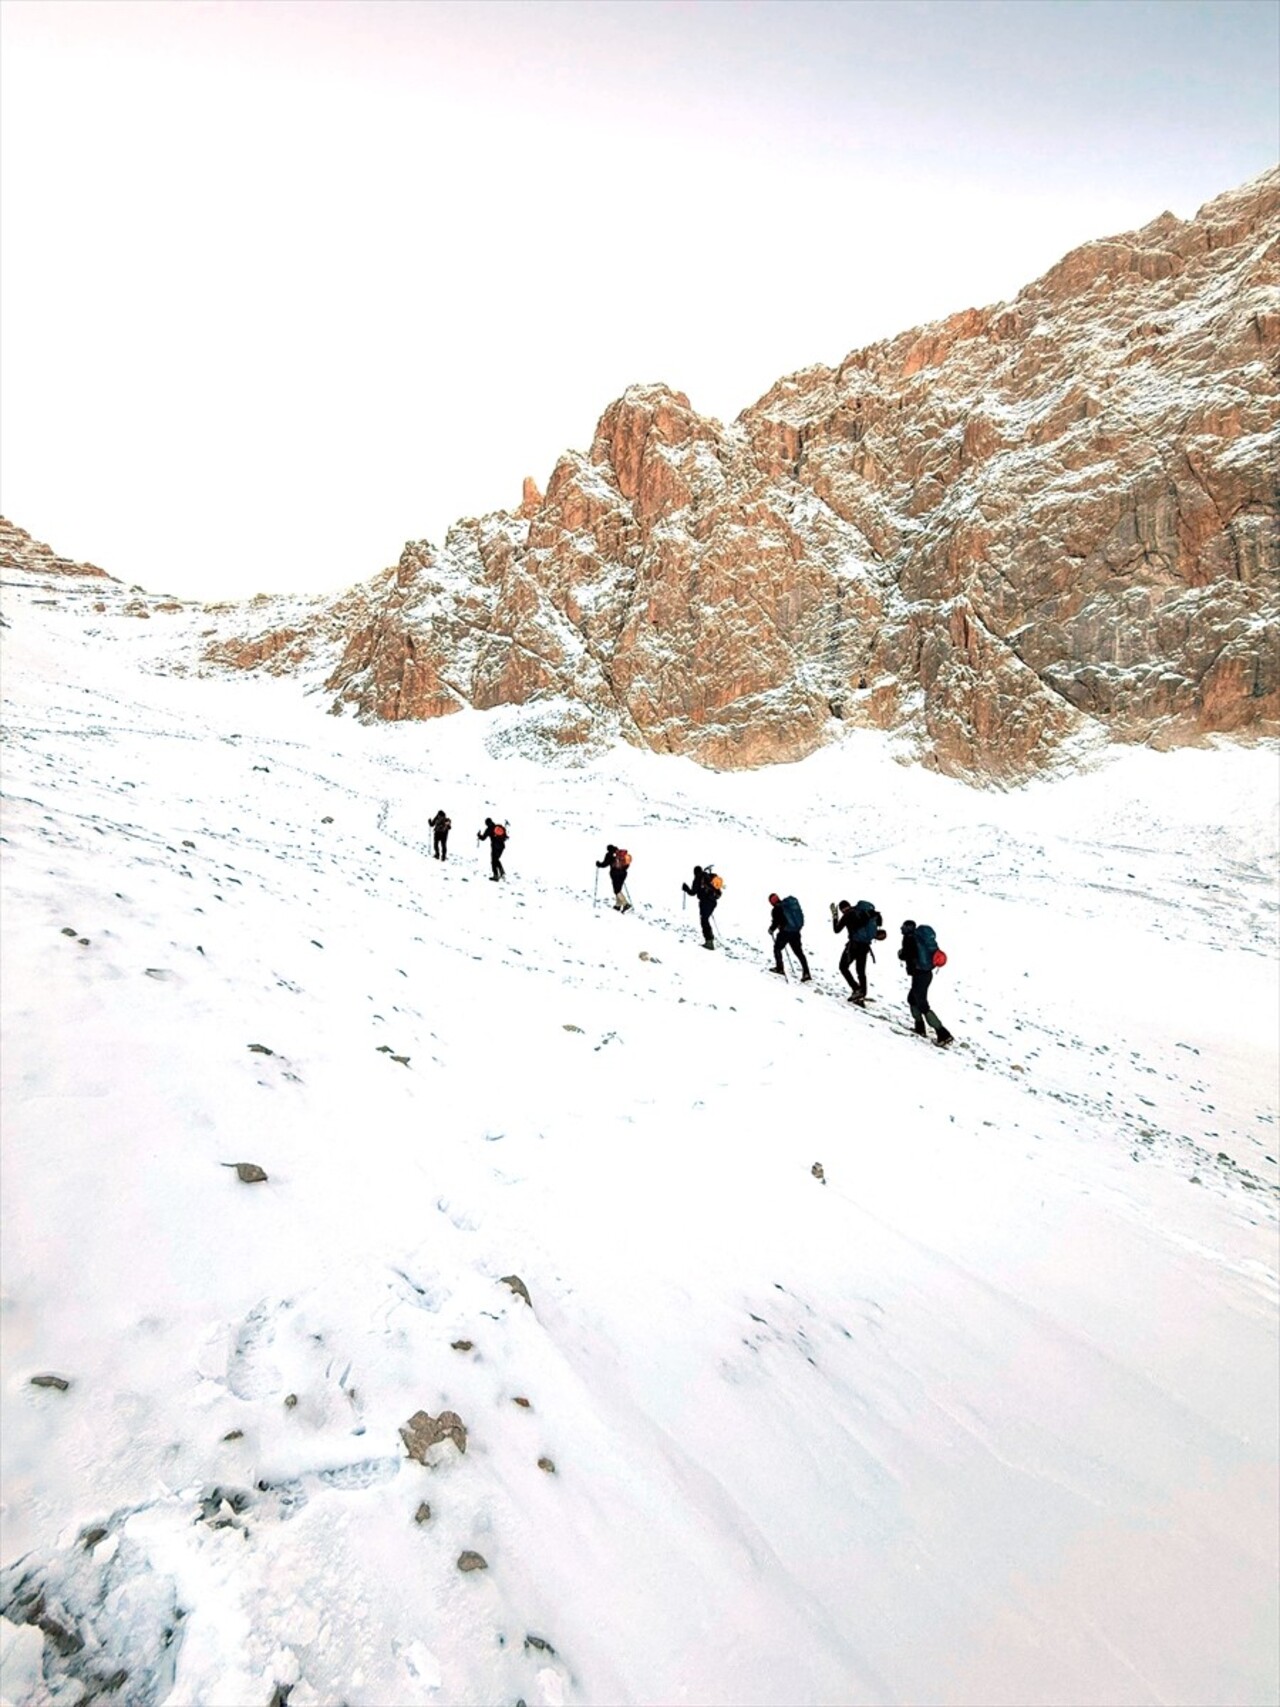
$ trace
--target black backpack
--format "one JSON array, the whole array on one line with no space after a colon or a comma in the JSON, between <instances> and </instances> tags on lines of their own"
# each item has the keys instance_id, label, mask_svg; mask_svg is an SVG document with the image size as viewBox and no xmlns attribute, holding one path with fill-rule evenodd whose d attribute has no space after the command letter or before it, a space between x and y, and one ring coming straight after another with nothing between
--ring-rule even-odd
<instances>
[{"instance_id":1,"label":"black backpack","mask_svg":"<svg viewBox=\"0 0 1280 1707\"><path fill-rule=\"evenodd\" d=\"M798 899L793 896L788 896L780 902L782 914L788 930L798 933L803 930L804 922L803 911Z\"/></svg>"}]
</instances>

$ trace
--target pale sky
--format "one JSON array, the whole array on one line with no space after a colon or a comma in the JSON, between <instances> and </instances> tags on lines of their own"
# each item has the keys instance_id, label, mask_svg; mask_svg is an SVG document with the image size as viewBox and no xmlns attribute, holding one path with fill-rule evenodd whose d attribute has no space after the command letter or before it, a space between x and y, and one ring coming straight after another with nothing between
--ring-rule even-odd
<instances>
[{"instance_id":1,"label":"pale sky","mask_svg":"<svg viewBox=\"0 0 1280 1707\"><path fill-rule=\"evenodd\" d=\"M452 519L518 503L524 474L544 485L561 450L588 446L599 413L628 383L662 381L686 392L698 410L729 420L784 374L958 309L1005 299L1079 242L1142 224L1168 207L1180 217L1273 164L1280 149L1280 5L1262 0L392 0L1 0L0 12L0 508L53 548L159 590L199 596L343 587L395 561L405 538L441 539Z\"/></svg>"}]
</instances>

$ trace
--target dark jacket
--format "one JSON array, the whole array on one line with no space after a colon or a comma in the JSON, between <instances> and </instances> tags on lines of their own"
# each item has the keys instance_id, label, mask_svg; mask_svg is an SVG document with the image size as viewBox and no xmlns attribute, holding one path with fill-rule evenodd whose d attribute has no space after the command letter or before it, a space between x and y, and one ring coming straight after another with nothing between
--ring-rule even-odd
<instances>
[{"instance_id":1,"label":"dark jacket","mask_svg":"<svg viewBox=\"0 0 1280 1707\"><path fill-rule=\"evenodd\" d=\"M709 873L701 867L694 867L693 884L682 884L683 892L695 898L698 902L701 911L708 912L713 911L719 900L719 892L712 886Z\"/></svg>"},{"instance_id":2,"label":"dark jacket","mask_svg":"<svg viewBox=\"0 0 1280 1707\"><path fill-rule=\"evenodd\" d=\"M908 928L903 926L901 945L897 955L908 973L913 976L922 972L933 972L932 964L926 965L921 964L921 956L917 941L915 923Z\"/></svg>"},{"instance_id":3,"label":"dark jacket","mask_svg":"<svg viewBox=\"0 0 1280 1707\"><path fill-rule=\"evenodd\" d=\"M781 902L772 905L769 931L771 935L777 932L789 932L791 928L788 922Z\"/></svg>"}]
</instances>

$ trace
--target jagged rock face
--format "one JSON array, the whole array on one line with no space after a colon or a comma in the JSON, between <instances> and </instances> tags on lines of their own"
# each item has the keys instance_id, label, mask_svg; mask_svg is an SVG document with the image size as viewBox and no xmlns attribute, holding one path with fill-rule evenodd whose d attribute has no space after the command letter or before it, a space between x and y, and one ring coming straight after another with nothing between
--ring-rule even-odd
<instances>
[{"instance_id":1,"label":"jagged rock face","mask_svg":"<svg viewBox=\"0 0 1280 1707\"><path fill-rule=\"evenodd\" d=\"M112 580L103 569L89 563L77 563L55 554L49 546L35 540L25 531L0 516L0 570L18 570L35 575L95 578L107 581Z\"/></svg>"},{"instance_id":2,"label":"jagged rock face","mask_svg":"<svg viewBox=\"0 0 1280 1707\"><path fill-rule=\"evenodd\" d=\"M327 664L327 688L367 717L435 717L464 706L565 701L565 740L586 728L582 708L637 742L725 767L798 758L851 724L897 729L913 737L926 763L969 778L1012 782L1040 770L1069 744L1106 737L1176 743L1214 732L1274 732L1280 720L1280 533L1277 529L1277 439L1280 345L1280 173L1271 173L1181 222L1166 214L1137 233L1079 248L1007 306L971 311L784 380L728 428L698 415L679 392L636 386L604 412L589 452L563 455L543 495L527 480L519 510L456 524L441 549L410 543L396 568L313 618L274 653L306 646ZM243 664L260 662L271 635L241 639Z\"/></svg>"}]
</instances>

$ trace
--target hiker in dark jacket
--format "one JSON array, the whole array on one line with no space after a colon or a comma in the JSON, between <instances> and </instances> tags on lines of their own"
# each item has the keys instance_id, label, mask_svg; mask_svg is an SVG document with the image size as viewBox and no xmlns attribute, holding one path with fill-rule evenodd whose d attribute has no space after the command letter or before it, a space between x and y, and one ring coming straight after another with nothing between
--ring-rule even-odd
<instances>
[{"instance_id":1,"label":"hiker in dark jacket","mask_svg":"<svg viewBox=\"0 0 1280 1707\"><path fill-rule=\"evenodd\" d=\"M597 869L608 868L615 899L614 909L624 912L630 909L632 904L624 892L629 870L630 858L626 851L618 848L613 844L608 844L604 858L596 863Z\"/></svg>"},{"instance_id":2,"label":"hiker in dark jacket","mask_svg":"<svg viewBox=\"0 0 1280 1707\"><path fill-rule=\"evenodd\" d=\"M719 891L712 882L713 875L710 869L695 864L692 884L682 884L683 893L695 898L698 904L700 922L702 930L704 948L714 950L715 942L712 917L719 900Z\"/></svg>"},{"instance_id":3,"label":"hiker in dark jacket","mask_svg":"<svg viewBox=\"0 0 1280 1707\"><path fill-rule=\"evenodd\" d=\"M912 919L902 924L902 940L898 955L911 979L907 1003L913 1015L915 1033L926 1036L926 1021L934 1029L936 1045L943 1046L950 1044L954 1039L930 1007L928 993L934 974L933 954L937 939L930 927L917 925ZM928 933L927 940L923 936L924 931Z\"/></svg>"},{"instance_id":4,"label":"hiker in dark jacket","mask_svg":"<svg viewBox=\"0 0 1280 1707\"><path fill-rule=\"evenodd\" d=\"M490 840L491 874L491 881L498 881L505 878L502 860L508 838L506 826L496 824L491 818L486 817L484 830L477 835L477 841Z\"/></svg>"},{"instance_id":5,"label":"hiker in dark jacket","mask_svg":"<svg viewBox=\"0 0 1280 1707\"><path fill-rule=\"evenodd\" d=\"M845 899L831 906L833 932L848 932L848 939L839 962L839 970L852 990L848 1001L864 1006L868 991L866 964L869 953L874 960L873 942L884 939L880 915L869 902L861 901L854 907ZM856 979L850 970L851 966L856 970Z\"/></svg>"},{"instance_id":6,"label":"hiker in dark jacket","mask_svg":"<svg viewBox=\"0 0 1280 1707\"><path fill-rule=\"evenodd\" d=\"M447 841L452 822L442 810L438 810L434 817L429 820L429 826L433 833L433 857L442 860L447 859Z\"/></svg>"},{"instance_id":7,"label":"hiker in dark jacket","mask_svg":"<svg viewBox=\"0 0 1280 1707\"><path fill-rule=\"evenodd\" d=\"M789 947L794 953L802 971L801 982L811 981L810 969L802 947L801 936L804 918L798 902L793 896L783 900L775 893L768 897L772 910L769 931L773 939L775 964L772 969L778 975L786 976L783 964L783 951Z\"/></svg>"}]
</instances>

